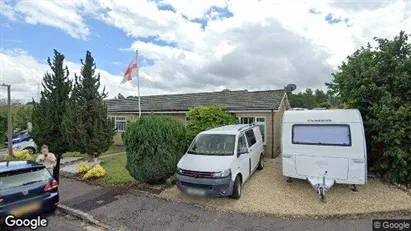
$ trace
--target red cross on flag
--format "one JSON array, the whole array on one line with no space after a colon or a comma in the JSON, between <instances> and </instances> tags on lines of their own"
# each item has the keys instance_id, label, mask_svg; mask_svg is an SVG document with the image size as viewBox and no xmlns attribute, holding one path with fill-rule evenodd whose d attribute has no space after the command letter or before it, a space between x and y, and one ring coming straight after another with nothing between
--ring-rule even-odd
<instances>
[{"instance_id":1,"label":"red cross on flag","mask_svg":"<svg viewBox=\"0 0 411 231\"><path fill-rule=\"evenodd\" d=\"M124 83L128 81L132 80L133 76L138 76L138 70L137 57L135 57L129 65L126 70L124 74L124 77L121 83Z\"/></svg>"}]
</instances>

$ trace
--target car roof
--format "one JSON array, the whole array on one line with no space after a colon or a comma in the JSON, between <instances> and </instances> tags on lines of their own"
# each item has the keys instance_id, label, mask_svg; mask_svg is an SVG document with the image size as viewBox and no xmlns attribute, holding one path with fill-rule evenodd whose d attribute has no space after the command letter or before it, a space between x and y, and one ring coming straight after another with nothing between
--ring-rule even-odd
<instances>
[{"instance_id":1,"label":"car roof","mask_svg":"<svg viewBox=\"0 0 411 231\"><path fill-rule=\"evenodd\" d=\"M234 135L249 128L254 127L254 125L250 124L238 124L234 125L228 125L220 127L214 128L201 132L203 134L232 134Z\"/></svg>"},{"instance_id":2,"label":"car roof","mask_svg":"<svg viewBox=\"0 0 411 231\"><path fill-rule=\"evenodd\" d=\"M2 162L0 162L0 173L19 170L37 168L43 168L46 167L42 164L38 163L34 161L10 161L8 165L6 161Z\"/></svg>"}]
</instances>

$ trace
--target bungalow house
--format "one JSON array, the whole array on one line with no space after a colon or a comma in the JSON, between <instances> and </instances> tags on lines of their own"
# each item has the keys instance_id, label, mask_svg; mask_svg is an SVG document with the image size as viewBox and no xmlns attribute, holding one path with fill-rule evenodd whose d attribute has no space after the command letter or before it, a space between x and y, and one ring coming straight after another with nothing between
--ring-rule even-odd
<instances>
[{"instance_id":1,"label":"bungalow house","mask_svg":"<svg viewBox=\"0 0 411 231\"><path fill-rule=\"evenodd\" d=\"M149 114L160 114L171 115L185 124L185 115L191 108L201 105L220 105L229 112L235 113L241 123L248 124L253 122L260 127L263 137L265 152L265 156L274 158L279 154L281 134L281 122L284 111L289 108L289 104L287 96L284 90L277 90L255 91L242 90L232 91L225 90L218 92L209 92L180 94L158 95L141 96L141 108L142 116ZM122 145L121 133L126 130L128 122L138 119L138 97L128 97L124 99L107 99L108 113L115 123L116 128L118 132L114 137L114 144Z\"/></svg>"}]
</instances>

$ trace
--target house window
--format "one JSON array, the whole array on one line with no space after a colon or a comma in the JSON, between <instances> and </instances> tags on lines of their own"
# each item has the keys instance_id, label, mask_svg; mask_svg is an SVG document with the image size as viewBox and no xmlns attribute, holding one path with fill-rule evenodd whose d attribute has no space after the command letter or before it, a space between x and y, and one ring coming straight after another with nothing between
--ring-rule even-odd
<instances>
[{"instance_id":1,"label":"house window","mask_svg":"<svg viewBox=\"0 0 411 231\"><path fill-rule=\"evenodd\" d=\"M250 124L254 122L255 118L253 117L240 117L240 123L243 124Z\"/></svg>"},{"instance_id":2,"label":"house window","mask_svg":"<svg viewBox=\"0 0 411 231\"><path fill-rule=\"evenodd\" d=\"M265 139L267 134L266 127L266 118L264 117L239 117L240 123L243 124L248 124L255 123L255 125L259 126L261 134L262 134L263 143L266 144L266 140Z\"/></svg>"},{"instance_id":3,"label":"house window","mask_svg":"<svg viewBox=\"0 0 411 231\"><path fill-rule=\"evenodd\" d=\"M112 120L115 126L116 131L119 132L125 132L127 127L127 121L125 117L112 117Z\"/></svg>"}]
</instances>

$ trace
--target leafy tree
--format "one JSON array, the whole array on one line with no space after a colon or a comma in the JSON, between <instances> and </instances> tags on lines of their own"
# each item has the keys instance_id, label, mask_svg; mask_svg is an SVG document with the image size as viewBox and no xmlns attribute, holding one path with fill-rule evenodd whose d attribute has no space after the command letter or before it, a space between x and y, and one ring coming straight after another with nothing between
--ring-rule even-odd
<instances>
[{"instance_id":1,"label":"leafy tree","mask_svg":"<svg viewBox=\"0 0 411 231\"><path fill-rule=\"evenodd\" d=\"M33 107L30 105L26 105L28 106L21 106L17 111L15 114L13 124L14 127L17 128L23 129L27 127L27 123L32 121L32 111Z\"/></svg>"},{"instance_id":2,"label":"leafy tree","mask_svg":"<svg viewBox=\"0 0 411 231\"><path fill-rule=\"evenodd\" d=\"M127 155L127 161L126 168L135 180L153 184L162 183L175 173L178 160L184 154L185 142L185 128L183 124L171 116L162 116L151 115L144 116L136 121L129 124L127 130L124 134L123 138Z\"/></svg>"},{"instance_id":3,"label":"leafy tree","mask_svg":"<svg viewBox=\"0 0 411 231\"><path fill-rule=\"evenodd\" d=\"M186 114L187 128L187 144L190 144L197 134L204 130L213 128L225 125L234 124L239 124L238 118L234 114L226 112L222 107L218 106L199 106L192 109Z\"/></svg>"},{"instance_id":4,"label":"leafy tree","mask_svg":"<svg viewBox=\"0 0 411 231\"><path fill-rule=\"evenodd\" d=\"M314 95L312 90L309 88L308 88L304 91L306 92L301 92L297 94L291 94L289 99L291 107L296 107L307 108L311 109L319 106L316 100L316 95Z\"/></svg>"},{"instance_id":5,"label":"leafy tree","mask_svg":"<svg viewBox=\"0 0 411 231\"><path fill-rule=\"evenodd\" d=\"M316 102L318 105L324 103L326 103L328 100L327 94L322 90L320 89L316 89L314 94Z\"/></svg>"},{"instance_id":6,"label":"leafy tree","mask_svg":"<svg viewBox=\"0 0 411 231\"><path fill-rule=\"evenodd\" d=\"M81 60L83 66L79 76L75 75L75 82L69 105L70 105L70 109L66 114L63 124L64 124L64 131L65 138L70 144L71 149L88 155L90 161L94 161L94 158L97 157L109 149L113 142L113 137L115 133L114 125L111 119L108 119L107 106L103 100L107 95L104 88L100 94L99 90L100 86L100 74L96 74L96 66L94 59L88 50L86 53L85 61Z\"/></svg>"},{"instance_id":7,"label":"leafy tree","mask_svg":"<svg viewBox=\"0 0 411 231\"><path fill-rule=\"evenodd\" d=\"M0 145L4 146L3 145L6 140L7 136L7 113L0 112L0 143L1 141Z\"/></svg>"},{"instance_id":8,"label":"leafy tree","mask_svg":"<svg viewBox=\"0 0 411 231\"><path fill-rule=\"evenodd\" d=\"M411 81L411 45L408 41L408 36L403 30L393 40L374 38L378 45L375 49L370 44L358 50L348 57L348 61L343 63L333 75L333 82L325 84L333 91L338 94L342 101L348 108L359 108L366 123L366 131L369 154L369 165L371 169L379 172L386 178L392 181L411 182L411 89L409 85Z\"/></svg>"},{"instance_id":9,"label":"leafy tree","mask_svg":"<svg viewBox=\"0 0 411 231\"><path fill-rule=\"evenodd\" d=\"M47 72L44 76L42 81L43 89L41 92L41 97L39 102L34 102L32 116L33 129L31 135L37 145L48 144L50 151L56 154L57 163L53 170L54 177L58 180L60 167L60 160L63 153L71 151L69 144L63 135L62 125L63 117L68 110L67 105L72 86L72 81L68 79L69 72L67 67L63 67L64 55L55 50L53 60L48 57L48 63L51 69L51 73Z\"/></svg>"},{"instance_id":10,"label":"leafy tree","mask_svg":"<svg viewBox=\"0 0 411 231\"><path fill-rule=\"evenodd\" d=\"M10 102L11 100L11 105L14 106L18 106L22 105L22 104L21 100L11 99ZM6 98L1 98L0 101L0 106L7 106L8 104L8 99Z\"/></svg>"}]
</instances>

